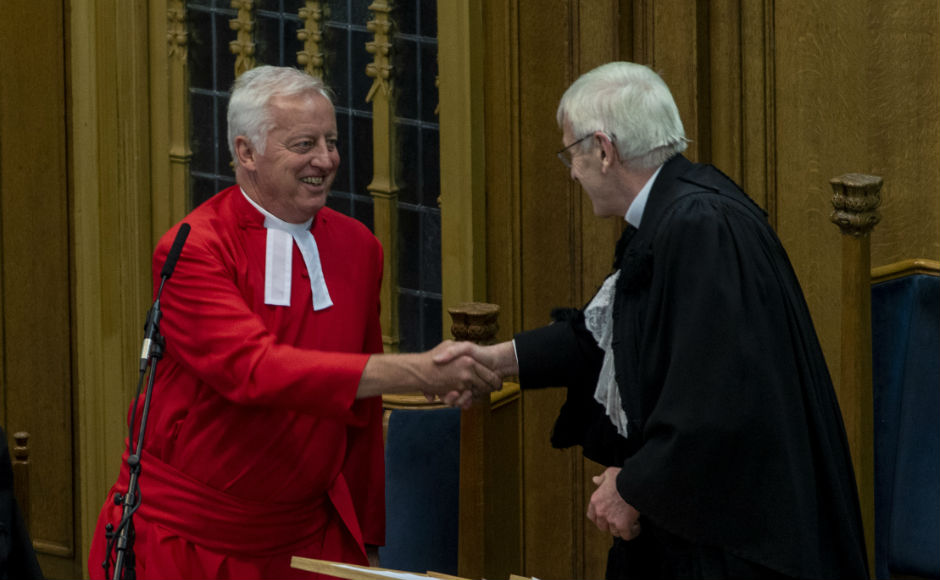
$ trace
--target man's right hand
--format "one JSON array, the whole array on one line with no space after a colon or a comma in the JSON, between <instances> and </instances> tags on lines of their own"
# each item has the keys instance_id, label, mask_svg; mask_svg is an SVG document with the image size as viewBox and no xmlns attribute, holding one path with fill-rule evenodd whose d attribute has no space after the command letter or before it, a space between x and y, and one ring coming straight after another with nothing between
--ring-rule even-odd
<instances>
[{"instance_id":1,"label":"man's right hand","mask_svg":"<svg viewBox=\"0 0 940 580\"><path fill-rule=\"evenodd\" d=\"M502 387L501 376L490 368L486 361L481 362L468 354L451 350L455 342L445 341L433 349L422 353L396 354L375 354L370 357L361 376L357 398L363 398L389 393L398 393L420 391L430 396L437 396L453 405L468 406L471 397L487 394Z\"/></svg>"},{"instance_id":2,"label":"man's right hand","mask_svg":"<svg viewBox=\"0 0 940 580\"><path fill-rule=\"evenodd\" d=\"M448 364L457 359L468 356L491 369L500 377L500 389L502 377L518 374L518 364L516 360L515 351L511 341L487 346L481 346L471 342L464 341L458 342L446 341L433 350L435 364ZM466 409L472 404L472 400L476 394L463 391L450 391L439 397L447 405L460 407ZM433 394L426 393L431 399Z\"/></svg>"}]
</instances>

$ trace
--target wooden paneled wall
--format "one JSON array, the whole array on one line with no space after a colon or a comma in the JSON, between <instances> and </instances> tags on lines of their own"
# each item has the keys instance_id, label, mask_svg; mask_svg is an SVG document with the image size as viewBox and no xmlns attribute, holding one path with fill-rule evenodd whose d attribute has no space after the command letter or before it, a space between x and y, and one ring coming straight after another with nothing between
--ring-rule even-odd
<instances>
[{"instance_id":1,"label":"wooden paneled wall","mask_svg":"<svg viewBox=\"0 0 940 580\"><path fill-rule=\"evenodd\" d=\"M620 222L594 219L589 204L553 154L562 145L554 114L562 92L580 74L609 60L632 60L653 66L672 88L691 142L687 155L695 161L712 162L739 182L765 210L787 249L802 284L831 370L840 368L840 287L841 245L838 232L830 223L830 178L850 171L879 175L885 179L883 219L872 239L873 267L911 257L940 257L940 33L940 8L931 0L888 5L876 0L795 1L691 0L490 0L485 3L486 63L487 301L501 305L502 337L546 323L552 306L582 306L607 274ZM546 578L601 577L608 540L584 516L598 466L583 461L577 451L551 450L547 439L564 394L549 391L523 394L522 438L525 574Z\"/></svg>"},{"instance_id":2,"label":"wooden paneled wall","mask_svg":"<svg viewBox=\"0 0 940 580\"><path fill-rule=\"evenodd\" d=\"M74 576L79 548L75 541L72 432L71 343L72 305L70 301L70 237L68 143L65 127L67 105L65 55L66 4L59 0L31 3L3 2L0 34L5 48L0 54L0 262L0 419L10 439L7 443L12 451L14 432L29 431L32 459L30 467L30 530L41 566L51 575Z\"/></svg>"}]
</instances>

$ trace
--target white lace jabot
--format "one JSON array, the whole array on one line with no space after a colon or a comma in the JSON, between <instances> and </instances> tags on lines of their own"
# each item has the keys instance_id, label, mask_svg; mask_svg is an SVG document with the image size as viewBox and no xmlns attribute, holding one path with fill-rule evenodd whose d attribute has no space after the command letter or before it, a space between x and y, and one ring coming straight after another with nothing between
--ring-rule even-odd
<instances>
[{"instance_id":1,"label":"white lace jabot","mask_svg":"<svg viewBox=\"0 0 940 580\"><path fill-rule=\"evenodd\" d=\"M292 257L293 243L297 244L306 265L311 285L313 309L316 311L325 309L333 305L325 282L316 241L310 229L312 218L301 224L294 224L283 221L261 207L242 190L244 196L260 212L264 215L264 226L267 230L265 277L265 304L281 306L290 306L292 272Z\"/></svg>"},{"instance_id":2,"label":"white lace jabot","mask_svg":"<svg viewBox=\"0 0 940 580\"><path fill-rule=\"evenodd\" d=\"M604 353L603 361L594 396L595 400L605 407L606 413L620 435L626 438L628 420L622 406L621 399L616 380L612 347L613 320L612 315L615 285L620 274L619 270L607 277L600 289L584 310L585 324Z\"/></svg>"}]
</instances>

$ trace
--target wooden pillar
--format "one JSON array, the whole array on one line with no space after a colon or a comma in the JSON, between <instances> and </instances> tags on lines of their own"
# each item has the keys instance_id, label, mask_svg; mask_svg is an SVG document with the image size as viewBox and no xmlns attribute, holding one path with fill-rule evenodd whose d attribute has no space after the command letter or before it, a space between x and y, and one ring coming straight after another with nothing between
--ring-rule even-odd
<instances>
[{"instance_id":1,"label":"wooden pillar","mask_svg":"<svg viewBox=\"0 0 940 580\"><path fill-rule=\"evenodd\" d=\"M870 232L881 219L876 209L880 204L880 192L883 181L880 177L853 173L830 179L834 192L832 222L838 225L843 233L842 248L842 275L841 376L837 389L837 394L842 410L857 482L870 569L874 571L874 458L872 360Z\"/></svg>"},{"instance_id":2,"label":"wooden pillar","mask_svg":"<svg viewBox=\"0 0 940 580\"><path fill-rule=\"evenodd\" d=\"M374 57L373 61L367 64L365 74L374 80L365 100L372 104L373 177L367 188L373 200L373 228L384 249L383 281L380 292L381 308L380 320L385 352L398 352L400 343L398 311L399 307L398 279L400 254L399 250L398 207L399 186L397 180L399 163L396 132L395 95L394 39L394 20L392 16L395 6L393 0L377 0L368 5L373 18L367 24L367 28L373 35L373 40L366 43L366 51Z\"/></svg>"},{"instance_id":3,"label":"wooden pillar","mask_svg":"<svg viewBox=\"0 0 940 580\"><path fill-rule=\"evenodd\" d=\"M169 172L166 196L154 201L153 239L154 243L178 221L183 219L191 205L190 168L193 154L190 142L190 122L188 52L189 39L186 8L184 0L168 0L167 15L166 85L165 96L167 105L168 117L159 117L166 126L159 129L166 132ZM160 165L165 163L161 158Z\"/></svg>"},{"instance_id":4,"label":"wooden pillar","mask_svg":"<svg viewBox=\"0 0 940 580\"><path fill-rule=\"evenodd\" d=\"M458 575L465 578L481 578L485 576L486 530L489 517L485 493L485 483L487 471L486 438L488 421L490 414L490 397L486 396L474 401L473 406L462 414L460 428L460 472L458 556ZM453 322L452 333L456 340L468 340L481 344L489 344L494 341L498 328L499 305L470 302L447 308ZM491 526L497 525L496 521L490 521Z\"/></svg>"}]
</instances>

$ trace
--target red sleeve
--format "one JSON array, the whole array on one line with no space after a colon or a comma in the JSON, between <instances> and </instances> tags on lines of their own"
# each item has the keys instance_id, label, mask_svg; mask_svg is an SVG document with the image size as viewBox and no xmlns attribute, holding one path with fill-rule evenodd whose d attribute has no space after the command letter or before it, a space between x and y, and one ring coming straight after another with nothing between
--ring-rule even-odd
<instances>
[{"instance_id":1,"label":"red sleeve","mask_svg":"<svg viewBox=\"0 0 940 580\"><path fill-rule=\"evenodd\" d=\"M201 381L209 385L227 399L240 404L286 408L354 423L359 422L352 410L362 371L369 357L368 353L323 351L301 348L278 342L257 313L253 312L236 283L241 249L226 241L224 235L212 231L212 225L194 226L171 280L164 287L162 298L164 315L160 328L167 341L167 354ZM168 243L176 233L171 229L160 244L154 258L155 280L166 254ZM281 317L298 316L294 308L282 310Z\"/></svg>"}]
</instances>

